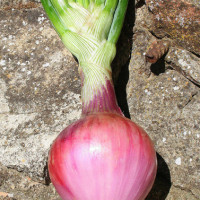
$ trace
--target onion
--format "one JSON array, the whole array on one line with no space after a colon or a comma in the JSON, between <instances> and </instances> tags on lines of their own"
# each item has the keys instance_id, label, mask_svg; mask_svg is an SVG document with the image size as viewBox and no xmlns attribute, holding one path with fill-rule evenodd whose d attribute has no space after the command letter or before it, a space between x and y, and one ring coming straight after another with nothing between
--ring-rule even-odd
<instances>
[{"instance_id":1,"label":"onion","mask_svg":"<svg viewBox=\"0 0 200 200\"><path fill-rule=\"evenodd\" d=\"M63 200L143 200L149 192L153 184L155 178L157 167L156 154L152 142L145 131L139 126L123 116L123 114L117 103L112 78L112 71L110 65L116 54L116 44L121 31L126 10L128 4L128 0L103 0L97 1L75 0L41 0L45 10L64 44L76 57L79 63L79 68L82 84L82 115L81 119L75 122L62 131L55 140L49 152L48 167L51 180L57 191Z\"/></svg>"},{"instance_id":2,"label":"onion","mask_svg":"<svg viewBox=\"0 0 200 200\"><path fill-rule=\"evenodd\" d=\"M109 113L99 113L89 115L72 124L61 132L61 133L52 145L49 158L49 171L51 180L63 200L143 200L147 195L151 188L155 178L156 172L156 154L152 142L144 130L130 120L117 114Z\"/></svg>"}]
</instances>

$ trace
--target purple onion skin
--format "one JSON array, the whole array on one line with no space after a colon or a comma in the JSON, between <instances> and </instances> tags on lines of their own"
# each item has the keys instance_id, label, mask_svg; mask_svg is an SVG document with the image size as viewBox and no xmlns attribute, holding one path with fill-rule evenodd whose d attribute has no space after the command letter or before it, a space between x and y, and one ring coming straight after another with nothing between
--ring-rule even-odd
<instances>
[{"instance_id":1,"label":"purple onion skin","mask_svg":"<svg viewBox=\"0 0 200 200\"><path fill-rule=\"evenodd\" d=\"M62 131L60 135L56 139L53 144L50 151L48 163L50 178L60 196L64 200L144 200L152 187L155 179L157 167L156 154L151 140L145 131L132 121L118 114L106 112L100 113L89 114L72 124Z\"/></svg>"}]
</instances>

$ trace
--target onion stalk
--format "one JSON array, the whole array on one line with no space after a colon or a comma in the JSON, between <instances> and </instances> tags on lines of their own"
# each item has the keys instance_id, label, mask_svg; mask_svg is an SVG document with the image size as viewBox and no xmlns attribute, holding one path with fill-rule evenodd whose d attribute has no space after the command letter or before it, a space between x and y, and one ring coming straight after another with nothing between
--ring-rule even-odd
<instances>
[{"instance_id":1,"label":"onion stalk","mask_svg":"<svg viewBox=\"0 0 200 200\"><path fill-rule=\"evenodd\" d=\"M132 121L124 117L122 112L117 103L112 78L111 63L116 55L116 44L120 34L122 27L128 3L128 0L69 0L42 0L42 4L54 27L66 47L73 55L77 57L79 64L79 69L82 85L81 95L82 97L82 115L80 119L64 129L56 139L50 149L48 163L50 178L60 196L64 200L142 200L146 197L152 186L155 178L157 166L156 158L156 154L151 140L145 131Z\"/></svg>"}]
</instances>

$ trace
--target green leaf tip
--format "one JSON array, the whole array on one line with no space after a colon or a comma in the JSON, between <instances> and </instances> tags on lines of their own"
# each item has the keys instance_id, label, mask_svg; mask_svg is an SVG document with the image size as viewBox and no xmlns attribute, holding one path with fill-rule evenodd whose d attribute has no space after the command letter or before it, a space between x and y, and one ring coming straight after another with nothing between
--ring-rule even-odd
<instances>
[{"instance_id":1,"label":"green leaf tip","mask_svg":"<svg viewBox=\"0 0 200 200\"><path fill-rule=\"evenodd\" d=\"M118 4L116 9L115 12L113 19L113 20L108 37L108 41L109 41L116 44L120 35L124 20L128 4L128 0L118 0Z\"/></svg>"},{"instance_id":2,"label":"green leaf tip","mask_svg":"<svg viewBox=\"0 0 200 200\"><path fill-rule=\"evenodd\" d=\"M128 3L128 0L41 0L43 6L47 14L55 29L61 38L62 39L66 31L71 31L80 34L84 34L87 38L87 32L89 37L92 35L96 37L100 40L107 40L112 43L116 44L120 34L122 28L125 15Z\"/></svg>"}]
</instances>

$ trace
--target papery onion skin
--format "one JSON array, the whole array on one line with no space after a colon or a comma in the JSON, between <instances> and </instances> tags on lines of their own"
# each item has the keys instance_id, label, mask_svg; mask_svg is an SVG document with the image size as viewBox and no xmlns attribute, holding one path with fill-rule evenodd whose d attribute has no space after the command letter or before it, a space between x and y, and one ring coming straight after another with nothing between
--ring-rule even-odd
<instances>
[{"instance_id":1,"label":"papery onion skin","mask_svg":"<svg viewBox=\"0 0 200 200\"><path fill-rule=\"evenodd\" d=\"M144 200L152 187L156 174L157 167L156 154L151 140L144 130L132 121L124 117L117 114L104 112L106 113L97 113L88 115L75 122L62 131L60 135L56 139L53 144L50 151L48 165L50 177L57 191L63 200Z\"/></svg>"}]
</instances>

